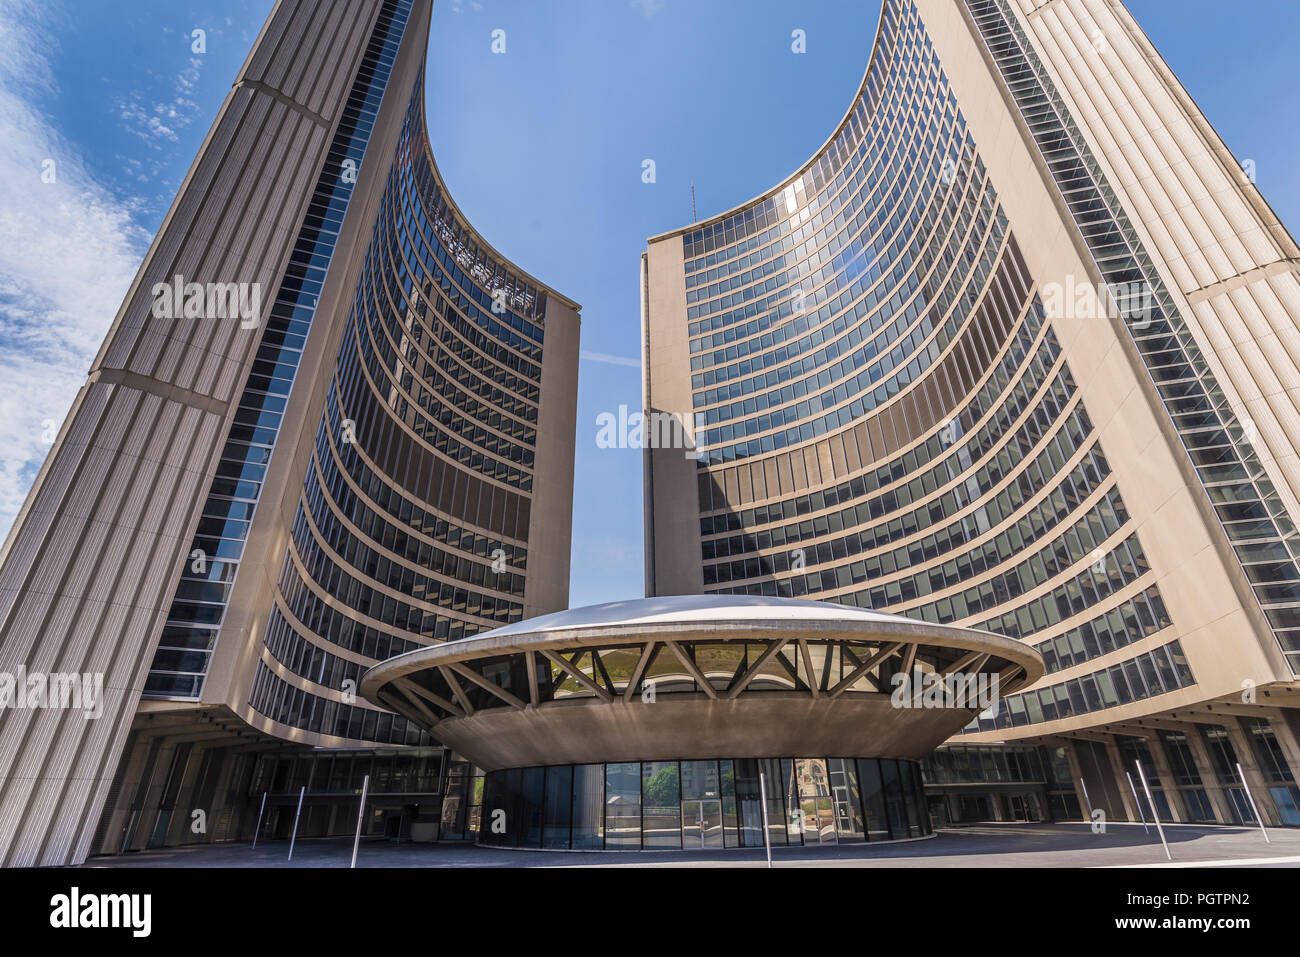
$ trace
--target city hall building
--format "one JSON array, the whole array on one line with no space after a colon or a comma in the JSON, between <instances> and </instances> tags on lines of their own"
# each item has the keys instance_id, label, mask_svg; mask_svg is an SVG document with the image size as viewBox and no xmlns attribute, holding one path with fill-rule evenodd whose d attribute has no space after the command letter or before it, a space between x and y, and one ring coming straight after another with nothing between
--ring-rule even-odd
<instances>
[{"instance_id":1,"label":"city hall building","mask_svg":"<svg viewBox=\"0 0 1300 957\"><path fill-rule=\"evenodd\" d=\"M926 776L935 821L1060 816L1139 820L1140 760L1163 821L1252 822L1242 774L1267 822L1299 825L1300 540L1297 536L1300 346L1296 243L1118 0L886 0L862 89L824 146L790 178L740 208L649 240L642 271L646 408L680 417L694 429L692 456L664 448L646 453L647 594L805 597L1013 637L1042 654L1044 677L974 719L932 758Z\"/></svg>"},{"instance_id":2,"label":"city hall building","mask_svg":"<svg viewBox=\"0 0 1300 957\"><path fill-rule=\"evenodd\" d=\"M92 721L71 710L0 709L0 865L75 864L88 856L177 843L251 838L266 791L266 835L288 835L300 788L310 789L299 836L354 828L360 785L371 774L376 829L390 812L418 835L438 821L441 794L467 771L408 719L370 705L357 694L362 674L380 660L434 643L450 642L567 607L580 308L497 253L460 212L439 176L425 128L425 68L431 0L278 1L233 86L121 309L0 557L0 672L103 673L102 716ZM156 285L257 284L264 313L251 329L239 319L169 317L157 307Z\"/></svg>"},{"instance_id":3,"label":"city hall building","mask_svg":"<svg viewBox=\"0 0 1300 957\"><path fill-rule=\"evenodd\" d=\"M876 31L858 23L867 73L842 122L800 170L742 207L649 240L641 275L645 412L681 423L686 442L645 452L646 598L568 610L580 307L496 253L447 195L428 142L423 91L433 0L277 1L154 243L0 555L0 674L91 675L103 680L96 719L69 708L0 708L0 866L49 865L173 844L352 833L364 782L363 829L374 836L544 849L642 850L918 840L955 821L1084 819L1251 822L1248 786L1266 823L1300 826L1300 555L1299 250L1251 181L1118 0L884 0ZM190 315L175 302L229 284L261 293L258 319ZM1129 784L1142 768L1156 807Z\"/></svg>"}]
</instances>

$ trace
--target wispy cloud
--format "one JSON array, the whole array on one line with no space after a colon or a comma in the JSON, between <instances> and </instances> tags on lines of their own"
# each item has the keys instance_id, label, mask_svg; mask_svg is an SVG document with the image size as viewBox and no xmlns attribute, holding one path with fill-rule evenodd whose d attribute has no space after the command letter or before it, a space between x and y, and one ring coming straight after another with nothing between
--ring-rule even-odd
<instances>
[{"instance_id":1,"label":"wispy cloud","mask_svg":"<svg viewBox=\"0 0 1300 957\"><path fill-rule=\"evenodd\" d=\"M146 105L142 94L136 92L128 99L118 101L119 118L124 121L124 129L147 142L158 140L178 141L175 123L176 111L174 107L163 104Z\"/></svg>"},{"instance_id":2,"label":"wispy cloud","mask_svg":"<svg viewBox=\"0 0 1300 957\"><path fill-rule=\"evenodd\" d=\"M0 4L0 181L5 184L0 196L0 290L0 536L6 535L137 269L150 236L132 220L132 209L91 176L76 149L52 127L43 108L58 93L46 52L56 47L47 27L49 4L35 0L6 0Z\"/></svg>"},{"instance_id":3,"label":"wispy cloud","mask_svg":"<svg viewBox=\"0 0 1300 957\"><path fill-rule=\"evenodd\" d=\"M641 361L637 359L633 359L594 352L582 351L579 358L583 361L590 361L614 365L638 368L638 370L641 366Z\"/></svg>"},{"instance_id":4,"label":"wispy cloud","mask_svg":"<svg viewBox=\"0 0 1300 957\"><path fill-rule=\"evenodd\" d=\"M640 10L647 18L658 14L665 8L665 0L629 0L629 5Z\"/></svg>"},{"instance_id":5,"label":"wispy cloud","mask_svg":"<svg viewBox=\"0 0 1300 957\"><path fill-rule=\"evenodd\" d=\"M201 56L193 55L188 58L186 66L171 80L169 92L162 96L143 90L137 90L128 97L117 100L118 114L126 131L140 138L157 150L161 150L164 142L178 142L179 132L192 123L199 113L199 105L193 97L200 80L204 63ZM172 29L165 28L162 33L172 36L176 43L188 42L187 38L178 37ZM155 75L154 87L164 83L164 79ZM212 37L220 36L220 30L212 30Z\"/></svg>"}]
</instances>

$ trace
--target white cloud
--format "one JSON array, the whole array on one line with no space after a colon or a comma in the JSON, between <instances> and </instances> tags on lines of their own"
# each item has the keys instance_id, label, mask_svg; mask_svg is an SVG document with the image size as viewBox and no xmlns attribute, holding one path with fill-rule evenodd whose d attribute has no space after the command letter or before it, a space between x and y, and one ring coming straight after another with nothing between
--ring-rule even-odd
<instances>
[{"instance_id":1,"label":"white cloud","mask_svg":"<svg viewBox=\"0 0 1300 957\"><path fill-rule=\"evenodd\" d=\"M136 272L150 236L133 222L131 209L91 176L76 149L51 126L40 105L58 92L45 52L54 48L54 40L42 24L48 4L31 0L7 0L0 4L0 184L0 343L0 535L6 534L47 453L49 433L60 427ZM53 161L54 183L41 182L46 162Z\"/></svg>"},{"instance_id":2,"label":"white cloud","mask_svg":"<svg viewBox=\"0 0 1300 957\"><path fill-rule=\"evenodd\" d=\"M663 10L665 5L665 0L630 0L629 5L640 10L641 13L647 17L651 17L657 14Z\"/></svg>"},{"instance_id":3,"label":"white cloud","mask_svg":"<svg viewBox=\"0 0 1300 957\"><path fill-rule=\"evenodd\" d=\"M602 353L586 351L582 351L579 358L583 361L590 361L621 366L640 368L642 364L640 360L609 355Z\"/></svg>"},{"instance_id":4,"label":"white cloud","mask_svg":"<svg viewBox=\"0 0 1300 957\"><path fill-rule=\"evenodd\" d=\"M148 142L155 139L163 139L175 142L179 139L174 128L166 123L168 108L162 104L156 104L152 107L146 107L139 92L133 94L130 100L120 100L118 106L120 119L124 121L124 129Z\"/></svg>"},{"instance_id":5,"label":"white cloud","mask_svg":"<svg viewBox=\"0 0 1300 957\"><path fill-rule=\"evenodd\" d=\"M170 100L147 104L145 93L137 90L128 98L120 99L117 104L119 116L128 132L139 137L157 149L163 148L156 140L179 142L178 131L190 125L198 114L199 106L191 96L198 84L203 64L202 58L191 56L185 69L173 78Z\"/></svg>"}]
</instances>

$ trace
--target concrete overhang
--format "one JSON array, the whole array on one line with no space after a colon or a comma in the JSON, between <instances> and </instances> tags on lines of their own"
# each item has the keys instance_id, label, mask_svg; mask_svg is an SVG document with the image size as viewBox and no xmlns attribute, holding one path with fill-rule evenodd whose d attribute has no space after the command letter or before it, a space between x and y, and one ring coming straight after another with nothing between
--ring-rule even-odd
<instances>
[{"instance_id":1,"label":"concrete overhang","mask_svg":"<svg viewBox=\"0 0 1300 957\"><path fill-rule=\"evenodd\" d=\"M764 757L795 754L919 758L966 724L982 707L945 706L899 705L895 674L942 676L948 686L992 686L998 698L1040 679L1044 665L1034 648L1000 635L823 602L793 599L710 595L641 599L572 610L517 623L473 638L418 649L373 667L363 676L360 693L375 704L397 711L483 768L679 758ZM647 696L646 673L658 654L679 671ZM617 675L585 654L598 649L602 656L616 651L625 670ZM719 669L695 660L700 647L735 664Z\"/></svg>"}]
</instances>

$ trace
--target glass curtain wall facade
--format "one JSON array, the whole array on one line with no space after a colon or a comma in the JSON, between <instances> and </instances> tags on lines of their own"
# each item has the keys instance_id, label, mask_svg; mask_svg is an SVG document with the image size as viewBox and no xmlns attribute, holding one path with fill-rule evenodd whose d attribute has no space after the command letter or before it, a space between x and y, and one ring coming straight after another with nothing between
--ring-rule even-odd
<instances>
[{"instance_id":1,"label":"glass curtain wall facade","mask_svg":"<svg viewBox=\"0 0 1300 957\"><path fill-rule=\"evenodd\" d=\"M538 428L547 295L478 244L446 196L427 149L422 77L417 83L343 336L266 632L267 659L260 664L250 699L253 709L283 725L337 737L397 744L424 744L428 737L399 716L339 703L332 694L355 688L368 665L433 642L456 640L523 619L529 560L528 539ZM303 680L296 687L276 675L275 662Z\"/></svg>"},{"instance_id":2,"label":"glass curtain wall facade","mask_svg":"<svg viewBox=\"0 0 1300 957\"><path fill-rule=\"evenodd\" d=\"M145 687L145 697L196 700L200 695L227 606L300 361L356 179L344 175L345 167L355 170L363 165L374 125L412 9L412 0L387 0L381 8L294 247L280 290L266 320L266 329L226 441L192 545L189 560L176 591Z\"/></svg>"},{"instance_id":3,"label":"glass curtain wall facade","mask_svg":"<svg viewBox=\"0 0 1300 957\"><path fill-rule=\"evenodd\" d=\"M1103 622L1131 617L1139 627L1104 646L1095 641L1062 648L1073 665L1161 631L1170 624L1133 520L1005 212L915 5L895 0L884 4L876 48L862 90L836 136L805 171L769 197L679 237L685 283L698 500L698 582L675 578L670 587L722 594L810 597L944 623L962 623L1029 641L1084 612ZM1094 675L1044 690L1050 711L1078 713L1184 688L1194 680L1174 641L1157 653L1131 656ZM1003 721L1031 722L1042 712L1037 691L1004 713ZM1111 669L1151 675L1133 686L1112 683ZM671 552L659 535L652 569Z\"/></svg>"},{"instance_id":4,"label":"glass curtain wall facade","mask_svg":"<svg viewBox=\"0 0 1300 957\"><path fill-rule=\"evenodd\" d=\"M1122 741L1081 749L1070 733L1157 715L1179 718L1142 758L1183 772L1161 788L1175 821L1230 821L1241 816L1238 778L1217 773L1193 704L1244 702L1242 687L1277 689L1246 702L1276 741L1285 775L1300 763L1293 697L1300 658L1299 430L1295 397L1282 384L1300 376L1300 285L1291 266L1300 250L1119 0L883 0L875 44L859 94L826 144L791 178L737 209L650 239L642 264L645 410L678 417L693 430L692 456L668 448L645 451L647 595L800 596L990 631L1032 644L1044 655L1046 676L970 721L964 740L982 745L1033 736L1110 779ZM1263 757L1242 764L1274 824L1295 818L1293 785ZM1138 818L1122 778L1104 788L1110 814ZM1229 743L1253 756L1251 726L1235 716L1221 723ZM1047 795L1056 811L1072 807L1064 794Z\"/></svg>"},{"instance_id":5,"label":"glass curtain wall facade","mask_svg":"<svg viewBox=\"0 0 1300 957\"><path fill-rule=\"evenodd\" d=\"M767 793L767 835L772 846L849 844L917 839L932 834L925 803L920 767L916 762L872 759L809 759L803 758L632 762L502 770L486 774L479 837L488 846L562 850L706 850L764 846L762 793Z\"/></svg>"},{"instance_id":6,"label":"glass curtain wall facade","mask_svg":"<svg viewBox=\"0 0 1300 957\"><path fill-rule=\"evenodd\" d=\"M947 744L921 762L927 801L934 827L942 827L954 824L989 821L1027 822L1048 821L1079 821L1084 819L1079 800L1075 794L1069 762L1064 746L978 745Z\"/></svg>"}]
</instances>

